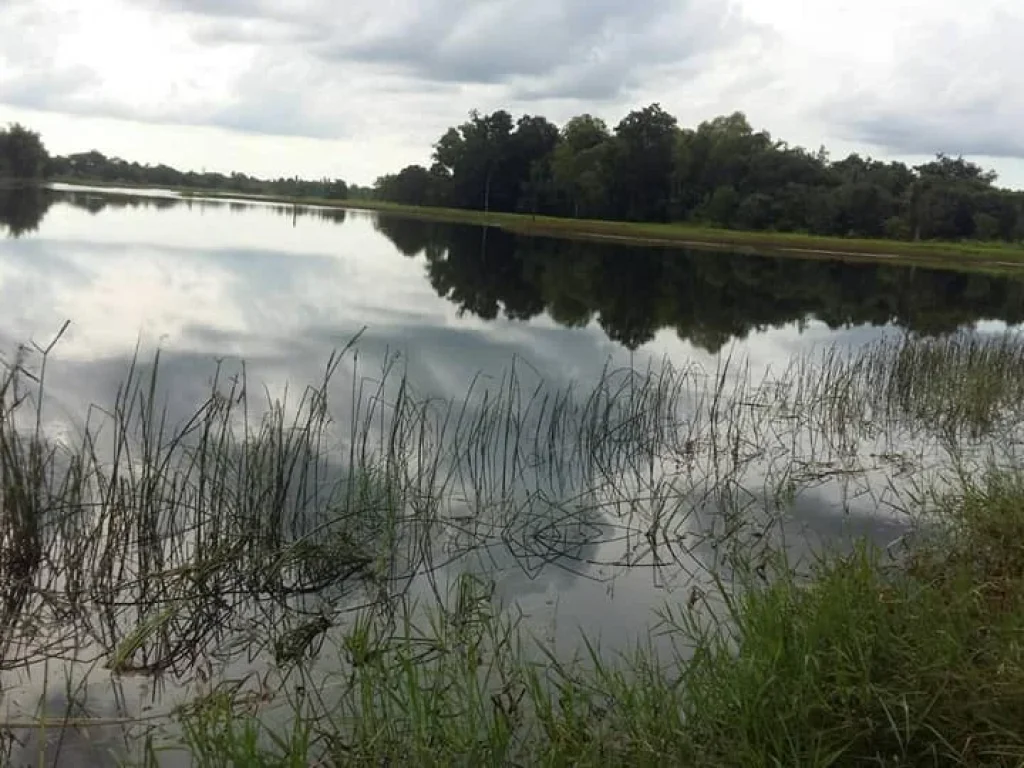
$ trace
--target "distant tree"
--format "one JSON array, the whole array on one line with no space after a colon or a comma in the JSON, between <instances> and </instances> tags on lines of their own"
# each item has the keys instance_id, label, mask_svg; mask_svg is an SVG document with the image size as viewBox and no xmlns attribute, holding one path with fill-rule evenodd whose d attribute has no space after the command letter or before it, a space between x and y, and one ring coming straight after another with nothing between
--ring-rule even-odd
<instances>
[{"instance_id":1,"label":"distant tree","mask_svg":"<svg viewBox=\"0 0 1024 768\"><path fill-rule=\"evenodd\" d=\"M37 180L42 178L49 162L49 156L39 134L29 130L17 123L13 123L4 130L0 130L0 175L23 180Z\"/></svg>"},{"instance_id":2,"label":"distant tree","mask_svg":"<svg viewBox=\"0 0 1024 768\"><path fill-rule=\"evenodd\" d=\"M378 179L375 185L379 197L393 202L410 205L427 205L431 197L431 190L433 179L429 170L419 165L411 165L404 168L397 174L382 177Z\"/></svg>"},{"instance_id":3,"label":"distant tree","mask_svg":"<svg viewBox=\"0 0 1024 768\"><path fill-rule=\"evenodd\" d=\"M675 153L678 127L676 118L664 111L657 102L642 109L631 112L616 126L613 161L614 175L610 185L614 209L618 215L628 220L647 221L667 221L672 188L672 165Z\"/></svg>"},{"instance_id":4,"label":"distant tree","mask_svg":"<svg viewBox=\"0 0 1024 768\"><path fill-rule=\"evenodd\" d=\"M568 121L561 131L560 141L553 151L550 165L551 175L551 191L560 214L576 217L598 217L607 210L609 197L607 185L610 176L611 134L605 122L586 113Z\"/></svg>"},{"instance_id":5,"label":"distant tree","mask_svg":"<svg viewBox=\"0 0 1024 768\"><path fill-rule=\"evenodd\" d=\"M297 177L270 179L264 179L237 172L233 173L182 171L165 164L153 166L130 162L93 150L88 152L50 158L46 164L45 173L51 178L174 187L249 194L281 195L295 197L315 197L338 200L347 199L350 195L349 187L343 179L325 177L315 180L308 180Z\"/></svg>"},{"instance_id":6,"label":"distant tree","mask_svg":"<svg viewBox=\"0 0 1024 768\"><path fill-rule=\"evenodd\" d=\"M501 167L502 185L506 195L504 203L507 209L537 212L549 202L552 189L552 174L551 159L560 139L558 127L543 117L525 115L518 120L510 140L507 154Z\"/></svg>"},{"instance_id":7,"label":"distant tree","mask_svg":"<svg viewBox=\"0 0 1024 768\"><path fill-rule=\"evenodd\" d=\"M485 116L475 111L470 113L470 119L458 127L449 129L435 145L434 160L452 179L452 204L461 207L490 210L492 206L492 193L499 210L513 210L515 191L510 191L508 181L500 176L503 165L508 162L514 124L511 114L501 110Z\"/></svg>"}]
</instances>

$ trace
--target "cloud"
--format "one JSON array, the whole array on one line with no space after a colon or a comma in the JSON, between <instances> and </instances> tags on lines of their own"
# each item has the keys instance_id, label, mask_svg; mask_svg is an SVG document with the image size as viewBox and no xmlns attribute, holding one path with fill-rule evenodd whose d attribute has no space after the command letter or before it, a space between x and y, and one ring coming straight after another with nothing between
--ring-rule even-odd
<instances>
[{"instance_id":1,"label":"cloud","mask_svg":"<svg viewBox=\"0 0 1024 768\"><path fill-rule=\"evenodd\" d=\"M237 0L152 0L191 19L194 36L210 44L274 43L294 47L291 53L343 69L354 65L406 77L410 90L418 84L510 85L510 98L614 98L638 83L647 66L684 61L733 43L745 31L728 0L710 4L687 0L650 0L642 5L626 0L397 0L385 3L362 1L339 6L325 1L309 0L282 11L280 4Z\"/></svg>"},{"instance_id":2,"label":"cloud","mask_svg":"<svg viewBox=\"0 0 1024 768\"><path fill-rule=\"evenodd\" d=\"M334 139L353 135L355 129L390 128L392 136L413 136L427 147L424 132L433 135L472 107L523 106L539 100L612 101L638 87L651 67L697 61L706 53L732 44L741 28L727 0L706 5L693 0L652 0L642 5L625 0L357 0L341 5L325 0L298 0L287 5L261 0L93 0L86 13L71 0L38 0L5 5L0 14L0 102L25 108L164 124L210 125L248 133ZM452 94L462 94L458 110L452 110Z\"/></svg>"},{"instance_id":3,"label":"cloud","mask_svg":"<svg viewBox=\"0 0 1024 768\"><path fill-rule=\"evenodd\" d=\"M1020 42L1024 37L1024 13L1017 4L998 0L977 0L961 14L951 12L927 17L901 27L893 58L880 64L868 64L857 73L856 85L826 102L820 109L846 137L897 152L917 155L938 152L1024 159L1024 136L1019 129L1024 120L1024 68L1020 68Z\"/></svg>"},{"instance_id":4,"label":"cloud","mask_svg":"<svg viewBox=\"0 0 1024 768\"><path fill-rule=\"evenodd\" d=\"M1017 41L1024 38L1023 5L1013 0L859 0L856 4L799 0L385 0L91 0L0 0L0 111L41 110L40 124L59 114L116 119L165 137L185 125L225 129L221 145L210 145L203 163L215 167L243 141L273 137L244 170L286 174L319 172L327 148L340 167L351 167L363 182L405 163L426 161L433 140L473 108L544 114L559 123L585 110L614 123L632 109L657 100L687 125L740 109L777 137L806 146L895 155L929 155L936 151L1024 159L1024 70L1017 65ZM172 158L199 153L165 141L160 153ZM69 121L57 146L73 143L78 128ZM285 162L282 137L290 137L294 151ZM999 160L997 170L1004 172L1023 161ZM144 140L135 127L125 127L135 145ZM300 168L291 163L305 152Z\"/></svg>"}]
</instances>

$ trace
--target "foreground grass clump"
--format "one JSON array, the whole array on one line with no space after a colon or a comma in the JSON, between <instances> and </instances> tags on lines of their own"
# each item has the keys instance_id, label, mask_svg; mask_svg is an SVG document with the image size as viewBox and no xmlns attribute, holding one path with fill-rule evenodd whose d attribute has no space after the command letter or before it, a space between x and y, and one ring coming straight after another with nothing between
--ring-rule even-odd
<instances>
[{"instance_id":1,"label":"foreground grass clump","mask_svg":"<svg viewBox=\"0 0 1024 768\"><path fill-rule=\"evenodd\" d=\"M726 613L715 618L697 602L663 611L658 640L667 640L659 654L652 643L611 660L592 642L574 662L559 661L553 651L533 652L518 624L492 609L481 584L463 579L453 602L419 628L409 620L388 640L367 621L350 638L351 675L340 700L317 718L301 720L276 735L244 717L216 730L203 717L228 718L222 701L185 719L188 748L201 764L293 765L316 759L330 765L819 766L874 765L927 766L1011 766L1024 760L1024 476L994 472L982 483L942 498L936 513L897 562L863 545L850 555L823 557L809 575L780 567L768 580L725 599ZM202 736L217 731L216 742Z\"/></svg>"},{"instance_id":2,"label":"foreground grass clump","mask_svg":"<svg viewBox=\"0 0 1024 768\"><path fill-rule=\"evenodd\" d=\"M680 733L692 758L708 765L1020 765L1024 758L1024 532L1024 481L1017 476L997 475L943 504L942 529L915 546L905 562L890 566L863 548L852 556L822 562L808 587L789 576L737 600L733 611L735 652L723 637L705 644L687 673L686 724Z\"/></svg>"}]
</instances>

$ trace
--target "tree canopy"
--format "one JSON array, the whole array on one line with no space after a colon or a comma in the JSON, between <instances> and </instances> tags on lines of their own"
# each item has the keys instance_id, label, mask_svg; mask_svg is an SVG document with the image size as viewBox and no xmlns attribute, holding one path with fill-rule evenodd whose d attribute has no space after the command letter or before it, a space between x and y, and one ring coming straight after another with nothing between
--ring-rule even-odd
<instances>
[{"instance_id":1,"label":"tree canopy","mask_svg":"<svg viewBox=\"0 0 1024 768\"><path fill-rule=\"evenodd\" d=\"M378 179L374 190L380 199L407 204L650 222L692 222L729 228L904 239L951 239L1024 240L1024 194L996 187L996 174L960 157L937 155L933 161L915 167L853 155L833 162L824 148L812 152L773 138L767 131L756 131L741 111L704 122L694 128L681 128L676 118L656 103L629 113L613 129L589 113L572 118L560 129L542 116L524 115L517 120L503 109L488 115L473 111L466 122L446 130L434 145L431 168L415 164Z\"/></svg>"},{"instance_id":2,"label":"tree canopy","mask_svg":"<svg viewBox=\"0 0 1024 768\"><path fill-rule=\"evenodd\" d=\"M30 130L15 122L4 129L0 129L0 179L5 178L19 180L38 180L44 175L49 159L47 151L38 133Z\"/></svg>"}]
</instances>

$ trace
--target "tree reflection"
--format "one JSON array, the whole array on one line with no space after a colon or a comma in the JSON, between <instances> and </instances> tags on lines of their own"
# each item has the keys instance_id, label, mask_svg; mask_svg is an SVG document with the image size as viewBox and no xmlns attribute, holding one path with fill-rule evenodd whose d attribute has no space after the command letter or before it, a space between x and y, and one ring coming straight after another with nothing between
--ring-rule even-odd
<instances>
[{"instance_id":1,"label":"tree reflection","mask_svg":"<svg viewBox=\"0 0 1024 768\"><path fill-rule=\"evenodd\" d=\"M527 320L544 312L563 326L578 327L596 321L610 338L633 350L643 345L662 329L673 328L679 337L711 352L754 331L814 319L834 328L893 324L921 334L945 334L982 320L1001 320L1013 325L1024 322L1024 281L1017 278L884 264L864 264L631 246L515 236L500 230L381 217L377 228L407 255L425 254L428 278L435 291L464 311L486 319Z\"/></svg>"},{"instance_id":2,"label":"tree reflection","mask_svg":"<svg viewBox=\"0 0 1024 768\"><path fill-rule=\"evenodd\" d=\"M5 230L11 237L18 237L37 230L53 199L46 189L36 186L18 186L4 188L0 186L0 230Z\"/></svg>"}]
</instances>

